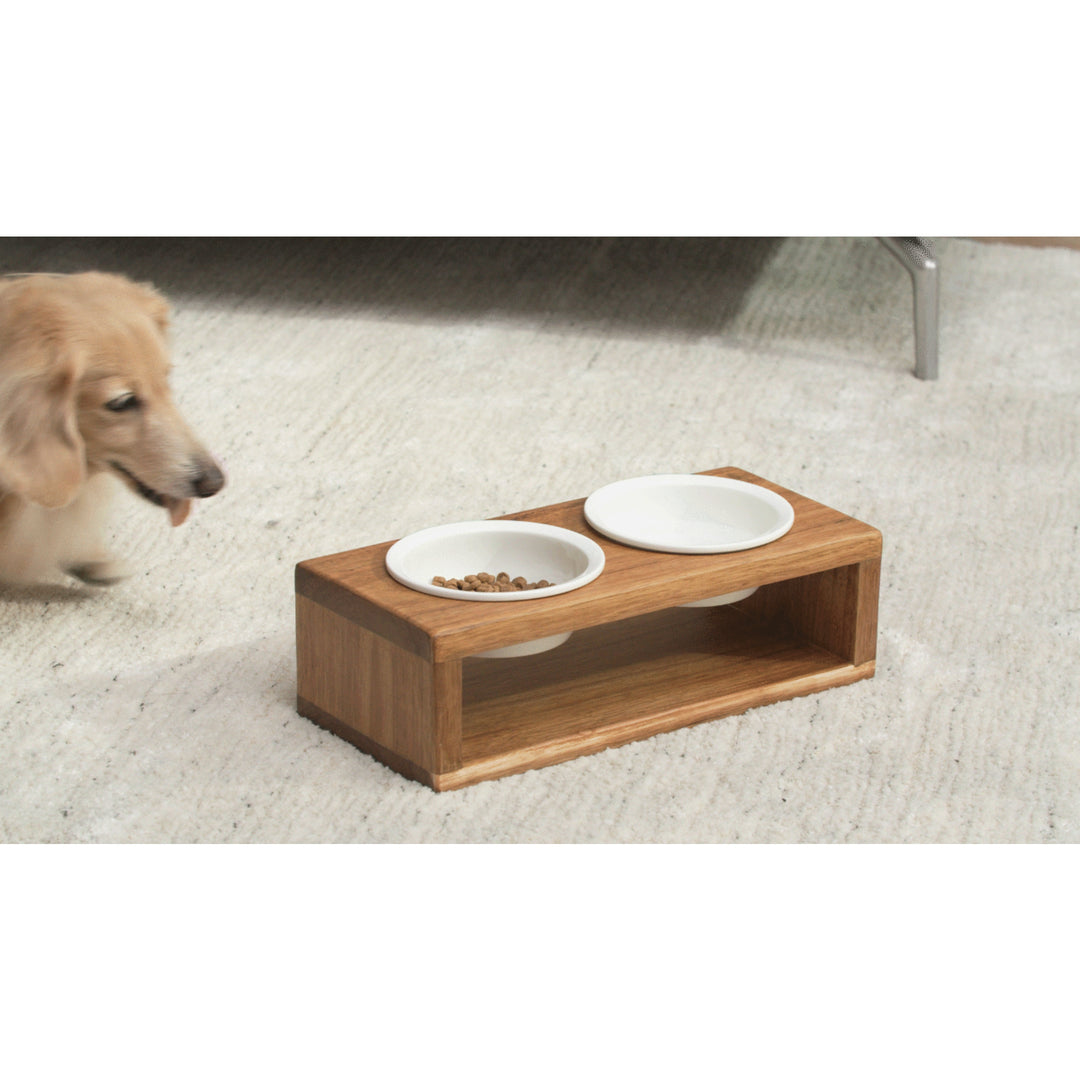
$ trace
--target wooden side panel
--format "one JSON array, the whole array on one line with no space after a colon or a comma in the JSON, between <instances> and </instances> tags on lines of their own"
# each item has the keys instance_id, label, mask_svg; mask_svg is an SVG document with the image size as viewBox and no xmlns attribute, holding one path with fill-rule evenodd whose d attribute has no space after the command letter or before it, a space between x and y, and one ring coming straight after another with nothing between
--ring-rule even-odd
<instances>
[{"instance_id":1,"label":"wooden side panel","mask_svg":"<svg viewBox=\"0 0 1080 1080\"><path fill-rule=\"evenodd\" d=\"M880 557L765 586L738 606L741 610L770 622L783 624L802 640L818 646L856 665L863 664L876 658L877 617L880 576Z\"/></svg>"},{"instance_id":2,"label":"wooden side panel","mask_svg":"<svg viewBox=\"0 0 1080 1080\"><path fill-rule=\"evenodd\" d=\"M458 768L461 763L461 662L431 663L302 596L297 596L297 710L346 737L366 750L397 768L396 758L411 763L422 773L436 774ZM378 754L372 746L390 751L390 757Z\"/></svg>"},{"instance_id":3,"label":"wooden side panel","mask_svg":"<svg viewBox=\"0 0 1080 1080\"><path fill-rule=\"evenodd\" d=\"M342 569L343 581L325 574L327 564L332 564L332 558L323 558L298 564L294 572L296 596L304 596L318 605L428 660L432 658L431 641L427 634L417 629L391 609L377 605L347 585L348 572ZM359 566L351 569L365 583L376 574L382 574L382 554L375 558L371 548L356 552L350 552L333 558L341 561L354 556Z\"/></svg>"},{"instance_id":4,"label":"wooden side panel","mask_svg":"<svg viewBox=\"0 0 1080 1080\"><path fill-rule=\"evenodd\" d=\"M860 664L876 659L876 653L881 564L881 558L876 558L859 563L857 581L855 587L856 619L852 659L854 664Z\"/></svg>"}]
</instances>

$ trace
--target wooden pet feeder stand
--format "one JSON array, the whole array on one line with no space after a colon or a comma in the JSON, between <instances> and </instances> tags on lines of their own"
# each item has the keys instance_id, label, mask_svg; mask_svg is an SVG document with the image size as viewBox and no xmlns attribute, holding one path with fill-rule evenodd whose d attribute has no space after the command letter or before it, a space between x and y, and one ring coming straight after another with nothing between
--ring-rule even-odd
<instances>
[{"instance_id":1,"label":"wooden pet feeder stand","mask_svg":"<svg viewBox=\"0 0 1080 1080\"><path fill-rule=\"evenodd\" d=\"M761 485L787 498L795 512L789 533L761 547L726 554L678 555L627 547L598 534L585 522L582 499L506 516L511 519L549 523L585 534L602 546L607 562L599 578L573 592L519 603L469 603L427 595L397 583L384 568L389 542L301 562L296 568L297 711L404 775L441 791L552 764L688 725L868 678L874 674L882 539L878 529L734 467L705 473ZM481 659L474 653L573 630L569 641L547 652L513 658ZM678 605L755 586L759 591L734 605L692 608Z\"/></svg>"}]
</instances>

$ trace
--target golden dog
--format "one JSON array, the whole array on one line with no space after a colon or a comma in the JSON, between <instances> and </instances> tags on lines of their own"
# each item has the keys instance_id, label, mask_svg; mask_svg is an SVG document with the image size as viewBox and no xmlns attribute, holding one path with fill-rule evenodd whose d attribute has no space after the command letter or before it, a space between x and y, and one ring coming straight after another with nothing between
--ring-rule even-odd
<instances>
[{"instance_id":1,"label":"golden dog","mask_svg":"<svg viewBox=\"0 0 1080 1080\"><path fill-rule=\"evenodd\" d=\"M0 580L18 583L39 581L57 569L91 584L110 584L124 576L124 568L103 549L104 511L115 477L151 503L165 508L174 527L187 519L192 499L212 496L225 485L221 469L183 420L173 402L167 380L170 365L166 339L170 306L156 290L116 275L92 272L67 275L32 274L0 278Z\"/></svg>"}]
</instances>

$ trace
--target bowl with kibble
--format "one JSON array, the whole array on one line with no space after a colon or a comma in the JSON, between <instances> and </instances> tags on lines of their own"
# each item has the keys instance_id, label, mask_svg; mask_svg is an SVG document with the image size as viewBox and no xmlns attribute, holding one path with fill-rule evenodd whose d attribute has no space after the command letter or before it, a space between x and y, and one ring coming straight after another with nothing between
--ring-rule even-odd
<instances>
[{"instance_id":1,"label":"bowl with kibble","mask_svg":"<svg viewBox=\"0 0 1080 1080\"><path fill-rule=\"evenodd\" d=\"M592 539L573 531L542 523L508 520L482 520L436 526L408 535L391 546L385 557L386 570L396 581L419 592L453 601L500 603L543 599L578 589L594 580L604 570L604 551ZM475 655L490 657L521 656L553 649L571 636L566 632Z\"/></svg>"}]
</instances>

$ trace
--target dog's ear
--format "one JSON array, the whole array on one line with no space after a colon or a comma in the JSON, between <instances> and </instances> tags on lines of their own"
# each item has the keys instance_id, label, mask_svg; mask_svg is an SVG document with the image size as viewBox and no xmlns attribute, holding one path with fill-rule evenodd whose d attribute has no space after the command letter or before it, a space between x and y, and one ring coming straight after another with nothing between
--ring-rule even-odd
<instances>
[{"instance_id":1,"label":"dog's ear","mask_svg":"<svg viewBox=\"0 0 1080 1080\"><path fill-rule=\"evenodd\" d=\"M171 308L164 296L148 283L133 283L133 287L140 302L157 326L163 336L169 331L171 317Z\"/></svg>"},{"instance_id":2,"label":"dog's ear","mask_svg":"<svg viewBox=\"0 0 1080 1080\"><path fill-rule=\"evenodd\" d=\"M84 444L78 429L76 399L78 380L76 365L72 362L46 372L13 372L0 383L0 487L16 493L30 501L51 508L61 507L71 501L86 478Z\"/></svg>"}]
</instances>

